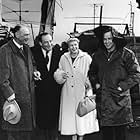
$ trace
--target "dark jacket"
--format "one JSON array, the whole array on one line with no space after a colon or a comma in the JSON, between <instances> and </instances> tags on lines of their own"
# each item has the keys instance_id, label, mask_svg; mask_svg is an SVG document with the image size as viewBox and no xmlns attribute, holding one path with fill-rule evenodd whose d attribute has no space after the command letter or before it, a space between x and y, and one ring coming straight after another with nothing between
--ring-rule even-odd
<instances>
[{"instance_id":1,"label":"dark jacket","mask_svg":"<svg viewBox=\"0 0 140 140\"><path fill-rule=\"evenodd\" d=\"M36 83L36 97L37 119L37 124L40 128L45 129L51 129L55 128L58 121L60 101L60 92L61 88L60 85L58 85L54 79L53 75L56 70L58 67L59 60L62 53L60 50L59 46L55 46L52 51L51 62L50 66L50 70L48 72L46 61L43 55L41 48L41 46L37 45L39 46L32 47L31 50L32 52L36 63L37 69L41 74L41 80Z\"/></svg>"},{"instance_id":2,"label":"dark jacket","mask_svg":"<svg viewBox=\"0 0 140 140\"><path fill-rule=\"evenodd\" d=\"M97 93L97 107L99 118L102 127L103 126L110 126L121 125L129 123L133 121L131 106L130 90L128 90L136 84L140 82L140 68L137 60L133 52L125 47L124 47L117 49L108 59L105 49L101 48L93 55L93 59L90 68L89 73L89 77L95 92ZM95 89L95 85L96 83L100 83L101 87L100 89L96 90ZM117 90L118 86L122 88L122 91Z\"/></svg>"},{"instance_id":3,"label":"dark jacket","mask_svg":"<svg viewBox=\"0 0 140 140\"><path fill-rule=\"evenodd\" d=\"M32 56L30 50L28 46L25 46L25 50L27 55L26 59L21 53L18 48L13 42L12 40L0 48L0 97L1 102L2 106L3 104L8 97L10 97L14 92L15 94L16 100L21 110L21 119L17 124L13 125L7 122L2 119L2 128L7 130L14 131L28 131L32 130L33 126L35 126L34 103L34 86L33 73L34 69L33 65Z\"/></svg>"}]
</instances>

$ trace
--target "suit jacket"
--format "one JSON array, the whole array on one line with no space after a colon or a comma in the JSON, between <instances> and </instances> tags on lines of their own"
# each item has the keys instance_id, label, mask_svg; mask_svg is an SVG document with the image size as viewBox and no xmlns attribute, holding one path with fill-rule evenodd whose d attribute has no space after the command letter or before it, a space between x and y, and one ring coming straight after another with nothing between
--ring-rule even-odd
<instances>
[{"instance_id":1,"label":"suit jacket","mask_svg":"<svg viewBox=\"0 0 140 140\"><path fill-rule=\"evenodd\" d=\"M31 50L32 52L36 63L37 69L41 74L41 80L36 83L36 99L37 117L37 123L40 128L48 129L47 128L52 129L57 126L58 121L60 101L60 92L61 88L60 85L58 85L54 79L53 75L56 70L58 67L59 60L61 55L64 52L60 51L60 50L59 46L55 46L52 51L52 53L50 67L49 71L48 71L46 62L41 49L41 46L37 45L39 46L32 47Z\"/></svg>"},{"instance_id":2,"label":"suit jacket","mask_svg":"<svg viewBox=\"0 0 140 140\"><path fill-rule=\"evenodd\" d=\"M17 102L18 103L21 110L21 120L16 125L12 125L2 119L2 128L5 129L13 131L13 130L18 131L28 131L32 130L33 126L35 126L34 101L34 83L33 76L34 68L32 58L33 58L30 50L28 46L25 46L25 50L27 57L23 56L24 55L20 52L18 47L14 44L13 40L10 40L9 42L0 48L0 89L1 103L3 104L7 98L11 96L14 92L15 93L15 97Z\"/></svg>"}]
</instances>

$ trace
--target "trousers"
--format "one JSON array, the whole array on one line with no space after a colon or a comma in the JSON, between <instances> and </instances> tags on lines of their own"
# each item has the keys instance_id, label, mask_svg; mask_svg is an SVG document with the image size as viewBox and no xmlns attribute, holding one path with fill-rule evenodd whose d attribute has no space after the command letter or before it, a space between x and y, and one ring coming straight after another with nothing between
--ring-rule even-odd
<instances>
[{"instance_id":1,"label":"trousers","mask_svg":"<svg viewBox=\"0 0 140 140\"><path fill-rule=\"evenodd\" d=\"M120 126L107 126L101 127L102 136L102 140L126 140L126 125L122 125Z\"/></svg>"}]
</instances>

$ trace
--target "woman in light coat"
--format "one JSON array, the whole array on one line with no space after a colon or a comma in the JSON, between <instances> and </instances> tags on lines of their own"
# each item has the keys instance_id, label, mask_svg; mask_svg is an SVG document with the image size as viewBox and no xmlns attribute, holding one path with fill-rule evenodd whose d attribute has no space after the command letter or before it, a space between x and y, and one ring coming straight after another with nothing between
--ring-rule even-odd
<instances>
[{"instance_id":1,"label":"woman in light coat","mask_svg":"<svg viewBox=\"0 0 140 140\"><path fill-rule=\"evenodd\" d=\"M62 135L72 135L73 140L77 139L77 134L79 139L79 140L83 140L83 135L98 131L98 122L96 119L96 110L90 113L83 117L79 117L76 113L77 108L79 101L83 99L85 95L85 91L87 87L90 87L89 81L87 77L87 73L89 69L89 66L91 62L91 57L87 53L80 50L79 47L79 40L76 38L70 38L68 41L68 46L69 52L67 52L63 55L61 56L59 64L59 68L54 74L54 76L56 80L59 84L63 84L63 86L61 96L60 112L59 123L59 129Z\"/></svg>"}]
</instances>

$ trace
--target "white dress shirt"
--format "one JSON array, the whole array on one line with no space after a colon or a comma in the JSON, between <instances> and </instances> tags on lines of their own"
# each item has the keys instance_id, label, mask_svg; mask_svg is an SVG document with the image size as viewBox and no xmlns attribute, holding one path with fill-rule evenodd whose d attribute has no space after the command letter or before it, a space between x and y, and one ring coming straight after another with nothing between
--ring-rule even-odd
<instances>
[{"instance_id":1,"label":"white dress shirt","mask_svg":"<svg viewBox=\"0 0 140 140\"><path fill-rule=\"evenodd\" d=\"M49 61L47 65L48 71L50 68L50 66L52 54L52 50L51 49L48 53ZM46 59L46 50L42 48L41 48L44 56Z\"/></svg>"},{"instance_id":2,"label":"white dress shirt","mask_svg":"<svg viewBox=\"0 0 140 140\"><path fill-rule=\"evenodd\" d=\"M23 45L21 45L18 43L13 39L14 44L20 49L23 49Z\"/></svg>"}]
</instances>

